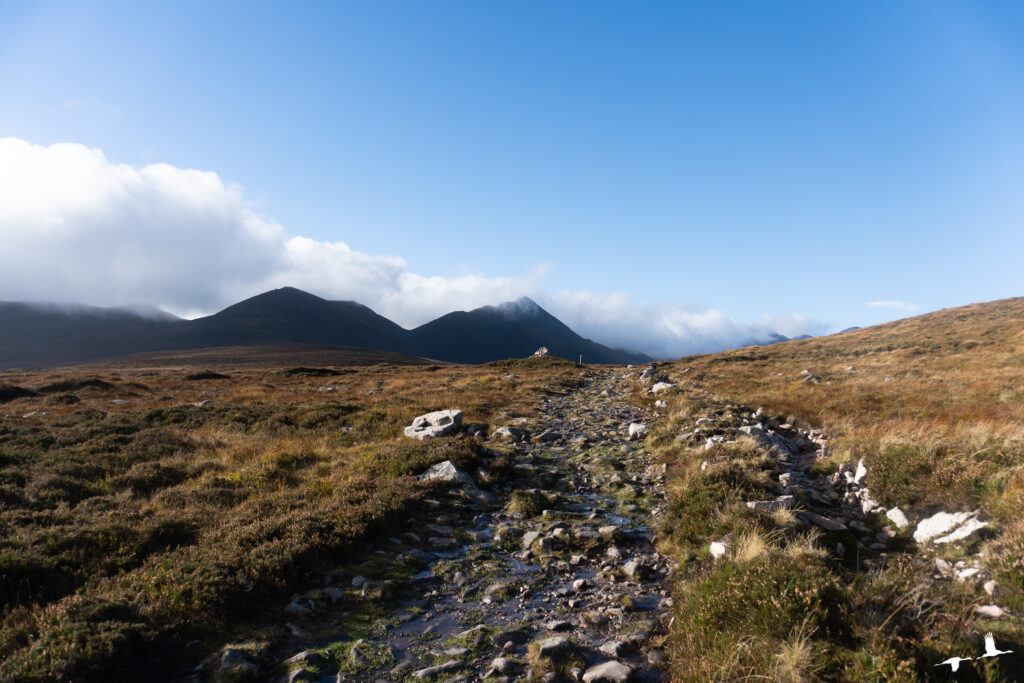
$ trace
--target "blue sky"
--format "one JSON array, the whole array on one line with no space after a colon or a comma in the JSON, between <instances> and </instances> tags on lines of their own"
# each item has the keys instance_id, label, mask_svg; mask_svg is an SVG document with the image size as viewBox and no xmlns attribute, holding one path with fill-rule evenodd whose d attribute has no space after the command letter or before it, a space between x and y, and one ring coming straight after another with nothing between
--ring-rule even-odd
<instances>
[{"instance_id":1,"label":"blue sky","mask_svg":"<svg viewBox=\"0 0 1024 683\"><path fill-rule=\"evenodd\" d=\"M146 219L170 202L203 203L170 180L129 207L115 199L85 220L72 210L61 218L99 242L144 255L224 250L228 266L205 260L210 294L193 282L169 294L174 279L74 272L73 253L60 260L68 275L49 289L31 281L14 262L36 266L72 240L32 241L49 209L5 209L0 188L0 232L10 244L7 280L0 276L0 299L56 298L114 304L145 297L184 314L214 309L230 298L319 263L328 275L295 283L324 295L358 297L407 325L491 296L528 294L598 339L643 348L644 318L660 318L665 354L732 344L772 325L786 333L834 330L951 306L1024 294L1024 40L1024 5L992 2L726 3L461 2L257 3L0 2L0 136L30 143L34 151L0 152L9 178L27 178L18 165L39 164L38 185L69 162L43 152L56 143L74 143L102 153L98 168L167 166L212 172L224 186L209 242L170 221ZM263 251L239 266L240 239L221 218L256 213L272 227L247 225L245 234L276 229L290 243L287 269ZM62 193L93 192L84 180L38 192L44 206L65 206ZM388 279L406 282L387 299L373 300ZM335 268L325 258L340 242L349 250ZM238 267L232 282L220 283L216 273ZM160 231L192 240L172 244ZM358 287L337 274L350 269Z\"/></svg>"}]
</instances>

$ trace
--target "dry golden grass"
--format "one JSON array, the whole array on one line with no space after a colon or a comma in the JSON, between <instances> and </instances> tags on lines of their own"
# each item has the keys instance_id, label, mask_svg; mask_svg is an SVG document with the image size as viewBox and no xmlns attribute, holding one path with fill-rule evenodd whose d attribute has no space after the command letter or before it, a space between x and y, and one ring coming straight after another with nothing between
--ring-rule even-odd
<instances>
[{"instance_id":1,"label":"dry golden grass","mask_svg":"<svg viewBox=\"0 0 1024 683\"><path fill-rule=\"evenodd\" d=\"M543 359L471 367L444 365L340 367L324 369L216 366L223 378L195 379L195 367L82 366L54 371L0 372L0 413L21 416L42 408L48 417L4 417L0 427L0 680L181 679L199 650L213 651L227 642L244 642L271 609L277 623L282 605L310 576L371 549L414 509L424 490L412 475L445 458L469 468L480 457L476 441L467 435L418 443L402 437L402 429L418 414L442 408L462 408L467 424L503 424L511 416L531 416L541 396L567 391L586 372L563 360ZM193 637L203 642L197 649L183 648Z\"/></svg>"},{"instance_id":2,"label":"dry golden grass","mask_svg":"<svg viewBox=\"0 0 1024 683\"><path fill-rule=\"evenodd\" d=\"M1024 628L1016 618L977 623L971 610L983 600L994 601L1016 614L1024 613L1024 433L1024 299L1013 299L943 311L840 335L684 358L664 368L680 389L669 400L671 413L648 441L671 466L670 508L663 548L674 548L686 567L679 602L692 608L696 596L705 600L733 588L732 562L706 563L706 543L728 536L732 543L732 561L742 564L770 557L780 587L800 571L827 569L838 581L834 592L821 597L812 609L845 615L841 621L785 637L769 636L758 622L746 591L740 590L734 605L752 618L713 634L691 618L677 619L673 639L679 659L705 657L697 671L708 679L771 676L778 679L907 680L934 678L933 664L955 651L977 649L982 629L994 628L1011 649L1024 647ZM675 435L692 429L696 417L758 409L797 425L825 430L830 436L831 455L814 467L819 472L833 471L839 463L865 461L872 496L887 507L900 505L914 521L938 510L982 510L995 532L972 543L969 552L980 554L999 586L993 600L971 584L931 581L931 559L916 563L893 558L867 581L837 563L818 537L785 537L781 543L762 544L755 539L793 526L790 512L752 519L734 501L753 498L770 470L745 450L744 440L703 451L674 442ZM1019 661L1006 657L963 674L990 680L1024 677ZM681 680L699 678L687 669L675 670ZM963 556L950 547L942 550L953 562ZM805 380L805 370L821 379L818 385ZM789 575L779 568L790 562Z\"/></svg>"}]
</instances>

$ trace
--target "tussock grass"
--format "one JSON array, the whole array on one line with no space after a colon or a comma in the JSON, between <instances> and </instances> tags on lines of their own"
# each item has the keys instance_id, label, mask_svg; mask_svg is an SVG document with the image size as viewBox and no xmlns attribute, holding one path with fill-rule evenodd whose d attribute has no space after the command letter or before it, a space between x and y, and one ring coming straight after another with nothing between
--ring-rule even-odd
<instances>
[{"instance_id":1,"label":"tussock grass","mask_svg":"<svg viewBox=\"0 0 1024 683\"><path fill-rule=\"evenodd\" d=\"M976 622L973 606L993 601L1019 615L1024 608L1024 371L1024 298L953 309L840 335L685 358L664 368L680 387L669 399L669 412L647 443L670 466L669 503L661 544L683 562L671 643L679 680L729 680L764 677L779 680L931 680L938 675L933 665L949 656L977 651L984 631L994 627L1009 649L1024 649L1024 629L1017 618ZM829 456L814 465L818 476L864 458L871 495L886 507L900 505L913 523L938 510L981 510L993 527L959 553L943 550L952 561L978 553L998 584L994 599L969 582L934 581L931 557L897 552L868 576L857 572L850 558L841 563L832 552L843 535L796 532L792 511L751 517L739 503L766 497L765 478L772 475L770 464L759 462L745 439L703 450L705 436L728 429L730 417L756 409L802 428L821 428L831 436ZM1004 680L1024 678L1020 662L1006 657L961 669L964 679ZM802 605L804 615L788 615L787 609L764 609L772 592L788 595L808 577L824 589L786 603ZM709 561L707 543L724 539L731 552L719 562ZM676 437L694 429L698 417L713 417L694 438L681 442ZM803 369L821 377L820 385L803 381Z\"/></svg>"}]
</instances>

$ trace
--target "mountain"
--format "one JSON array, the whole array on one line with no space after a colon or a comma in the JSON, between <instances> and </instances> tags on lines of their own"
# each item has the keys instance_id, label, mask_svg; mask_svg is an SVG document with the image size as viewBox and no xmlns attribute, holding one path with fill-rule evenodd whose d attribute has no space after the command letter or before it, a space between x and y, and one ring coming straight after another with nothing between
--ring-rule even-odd
<instances>
[{"instance_id":1,"label":"mountain","mask_svg":"<svg viewBox=\"0 0 1024 683\"><path fill-rule=\"evenodd\" d=\"M43 367L160 351L290 344L343 346L463 363L477 363L529 355L543 345L556 355L575 360L582 354L585 362L602 363L647 362L648 357L612 349L583 338L529 299L450 314L410 332L357 302L327 300L294 288L285 287L249 298L210 316L185 321L148 306L105 308L65 304L0 303L0 367Z\"/></svg>"},{"instance_id":2,"label":"mountain","mask_svg":"<svg viewBox=\"0 0 1024 683\"><path fill-rule=\"evenodd\" d=\"M103 308L71 304L34 304L11 302L0 302L0 367L35 367L80 362L100 357L132 353L160 344L160 340L178 329L184 321L165 313L161 316L135 309L119 308Z\"/></svg>"},{"instance_id":3,"label":"mountain","mask_svg":"<svg viewBox=\"0 0 1024 683\"><path fill-rule=\"evenodd\" d=\"M285 287L256 296L233 305L213 315L191 321L177 346L168 348L197 348L217 346L250 346L285 343L322 344L357 347L417 356L423 354L407 330L360 304L350 301L329 301L295 288Z\"/></svg>"},{"instance_id":4,"label":"mountain","mask_svg":"<svg viewBox=\"0 0 1024 683\"><path fill-rule=\"evenodd\" d=\"M513 302L507 302L497 306L487 306L467 312L453 312L412 330L412 335L428 356L441 360L462 363L479 363L504 358L529 356L540 347L546 347L551 354L576 361L581 354L585 363L629 363L650 361L649 357L610 348L580 336L529 298L525 297Z\"/></svg>"}]
</instances>

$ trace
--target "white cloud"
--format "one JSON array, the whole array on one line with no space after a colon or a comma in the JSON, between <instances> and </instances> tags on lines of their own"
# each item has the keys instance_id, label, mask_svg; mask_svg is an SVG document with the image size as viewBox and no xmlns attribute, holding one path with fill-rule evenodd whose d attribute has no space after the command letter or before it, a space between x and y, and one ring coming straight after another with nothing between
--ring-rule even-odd
<instances>
[{"instance_id":1,"label":"white cloud","mask_svg":"<svg viewBox=\"0 0 1024 683\"><path fill-rule=\"evenodd\" d=\"M873 308L888 308L910 312L914 312L920 309L917 305L907 302L893 300L895 301L878 301L868 302L865 306Z\"/></svg>"},{"instance_id":2,"label":"white cloud","mask_svg":"<svg viewBox=\"0 0 1024 683\"><path fill-rule=\"evenodd\" d=\"M777 331L788 336L821 331L819 325L795 315L767 318L755 323L737 323L722 312L681 304L636 305L626 293L603 295L579 291L545 294L543 284L550 265L540 264L522 275L495 277L471 273L453 277L428 276L410 272L401 257L358 253L342 242L319 241L290 234L275 221L254 211L239 187L224 183L216 173L156 164L138 168L110 162L101 151L76 144L34 145L15 138L3 138L0 146L0 300L65 301L102 305L150 303L186 316L207 313L270 288L291 285L328 298L355 300L410 328L453 310L464 310L529 295L579 332L600 342L669 357L725 348L768 338Z\"/></svg>"},{"instance_id":3,"label":"white cloud","mask_svg":"<svg viewBox=\"0 0 1024 683\"><path fill-rule=\"evenodd\" d=\"M583 335L609 345L642 351L663 358L675 358L694 353L709 352L773 340L774 335L781 334L789 337L824 333L825 326L795 314L770 316L753 323L737 322L721 311L700 308L693 304L677 303L635 304L627 293L601 295L584 292L561 292L554 295L541 297L541 303L564 322Z\"/></svg>"}]
</instances>

